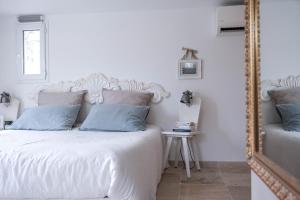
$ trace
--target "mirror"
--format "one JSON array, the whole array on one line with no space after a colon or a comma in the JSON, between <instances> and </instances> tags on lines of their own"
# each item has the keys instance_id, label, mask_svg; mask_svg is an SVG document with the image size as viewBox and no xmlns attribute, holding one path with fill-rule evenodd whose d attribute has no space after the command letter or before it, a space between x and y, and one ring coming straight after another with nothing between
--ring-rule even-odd
<instances>
[{"instance_id":1,"label":"mirror","mask_svg":"<svg viewBox=\"0 0 300 200\"><path fill-rule=\"evenodd\" d=\"M248 144L247 146L249 162L252 169L269 187L279 199L300 199L300 22L300 0L246 0L246 37L247 91Z\"/></svg>"},{"instance_id":2,"label":"mirror","mask_svg":"<svg viewBox=\"0 0 300 200\"><path fill-rule=\"evenodd\" d=\"M261 60L260 64L261 72L261 89L262 127L263 131L262 142L262 153L271 160L287 171L290 175L295 177L300 180L300 36L300 0L260 0L260 50Z\"/></svg>"}]
</instances>

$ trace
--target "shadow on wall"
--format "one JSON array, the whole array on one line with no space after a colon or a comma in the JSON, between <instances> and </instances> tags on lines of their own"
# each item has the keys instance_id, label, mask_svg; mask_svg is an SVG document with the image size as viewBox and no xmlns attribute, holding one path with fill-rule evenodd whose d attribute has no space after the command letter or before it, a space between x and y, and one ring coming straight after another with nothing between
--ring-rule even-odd
<instances>
[{"instance_id":1,"label":"shadow on wall","mask_svg":"<svg viewBox=\"0 0 300 200\"><path fill-rule=\"evenodd\" d=\"M152 124L158 125L159 126L163 129L165 130L170 129L175 126L174 121L175 123L178 119L178 115L177 114L178 107L174 106L174 109L170 111L166 105L172 103L169 96L169 98L165 99L163 99L163 101L157 104L152 104L151 107L147 121Z\"/></svg>"},{"instance_id":2,"label":"shadow on wall","mask_svg":"<svg viewBox=\"0 0 300 200\"><path fill-rule=\"evenodd\" d=\"M218 106L216 102L210 97L201 95L202 102L202 106L200 114L199 125L199 129L201 133L197 139L198 149L200 150L199 159L203 161L212 161L220 155L223 155L225 152L240 151L240 149L235 149L237 146L234 140L230 136L230 130L226 131L225 127L220 126L220 111L218 110ZM214 146L214 150L209 152L205 151L205 149L209 149L208 146ZM232 115L228 115L228 117L233 117ZM235 158L232 158L232 161L235 161ZM207 160L207 158L213 159L211 160ZM225 146L221 144L228 144ZM245 132L240 134L246 134ZM227 161L231 161L228 158Z\"/></svg>"}]
</instances>

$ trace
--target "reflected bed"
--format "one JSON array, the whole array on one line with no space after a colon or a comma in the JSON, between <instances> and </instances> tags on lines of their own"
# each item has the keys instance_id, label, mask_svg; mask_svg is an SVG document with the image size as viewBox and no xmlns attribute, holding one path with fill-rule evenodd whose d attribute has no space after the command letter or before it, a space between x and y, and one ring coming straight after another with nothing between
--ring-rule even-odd
<instances>
[{"instance_id":1,"label":"reflected bed","mask_svg":"<svg viewBox=\"0 0 300 200\"><path fill-rule=\"evenodd\" d=\"M269 124L264 126L265 133L264 135L263 150L265 155L284 169L288 171L292 175L299 179L300 179L300 132L288 132L283 129L281 124Z\"/></svg>"}]
</instances>

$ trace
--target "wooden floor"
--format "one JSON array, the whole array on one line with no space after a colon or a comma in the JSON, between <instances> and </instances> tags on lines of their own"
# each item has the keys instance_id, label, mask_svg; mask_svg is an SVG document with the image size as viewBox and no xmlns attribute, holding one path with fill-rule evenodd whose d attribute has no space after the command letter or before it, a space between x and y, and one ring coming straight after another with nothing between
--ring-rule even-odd
<instances>
[{"instance_id":1,"label":"wooden floor","mask_svg":"<svg viewBox=\"0 0 300 200\"><path fill-rule=\"evenodd\" d=\"M166 169L161 182L159 185L157 195L157 200L251 200L250 176L250 169L246 163L228 163L206 162L201 164L202 169L199 171L192 169L192 178L187 179L185 171L182 166L178 168L171 167Z\"/></svg>"}]
</instances>

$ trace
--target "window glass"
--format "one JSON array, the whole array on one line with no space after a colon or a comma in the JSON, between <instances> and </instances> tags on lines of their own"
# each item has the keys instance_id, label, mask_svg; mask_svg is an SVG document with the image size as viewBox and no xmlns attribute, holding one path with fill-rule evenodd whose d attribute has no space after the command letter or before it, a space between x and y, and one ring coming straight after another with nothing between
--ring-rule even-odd
<instances>
[{"instance_id":1,"label":"window glass","mask_svg":"<svg viewBox=\"0 0 300 200\"><path fill-rule=\"evenodd\" d=\"M26 75L36 75L41 74L41 45L40 43L41 39L40 34L40 30L23 30L23 73Z\"/></svg>"}]
</instances>

